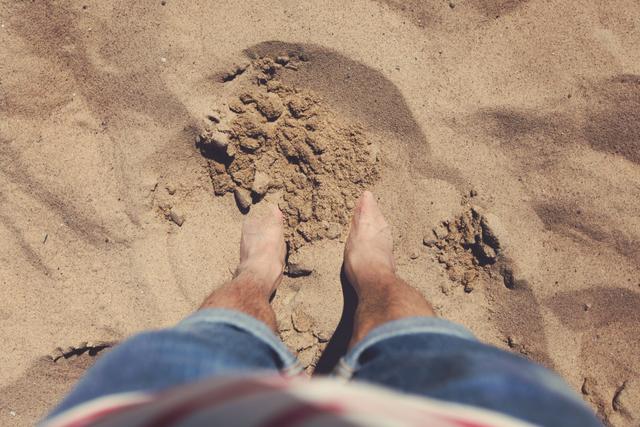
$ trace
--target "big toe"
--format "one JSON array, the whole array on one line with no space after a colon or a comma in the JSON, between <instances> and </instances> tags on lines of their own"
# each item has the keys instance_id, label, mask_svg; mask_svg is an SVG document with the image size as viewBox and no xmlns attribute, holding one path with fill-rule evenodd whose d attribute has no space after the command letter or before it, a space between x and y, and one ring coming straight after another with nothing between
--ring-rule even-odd
<instances>
[{"instance_id":1,"label":"big toe","mask_svg":"<svg viewBox=\"0 0 640 427\"><path fill-rule=\"evenodd\" d=\"M386 220L374 196L371 192L365 191L361 197L354 218L354 222L362 222L372 224L376 224L381 227L387 225Z\"/></svg>"},{"instance_id":2,"label":"big toe","mask_svg":"<svg viewBox=\"0 0 640 427\"><path fill-rule=\"evenodd\" d=\"M259 228L263 229L281 226L283 215L277 206L273 205L255 205L245 219L245 225L251 228Z\"/></svg>"}]
</instances>

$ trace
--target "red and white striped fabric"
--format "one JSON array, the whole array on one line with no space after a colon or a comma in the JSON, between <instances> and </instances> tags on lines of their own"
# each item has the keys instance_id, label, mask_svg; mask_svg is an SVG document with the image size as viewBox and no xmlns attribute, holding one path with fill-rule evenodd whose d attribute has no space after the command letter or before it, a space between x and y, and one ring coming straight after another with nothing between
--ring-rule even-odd
<instances>
[{"instance_id":1,"label":"red and white striped fabric","mask_svg":"<svg viewBox=\"0 0 640 427\"><path fill-rule=\"evenodd\" d=\"M276 376L218 378L156 394L128 393L107 396L82 404L43 423L47 427L119 426L161 427L178 426L232 426L255 427L370 426L493 427L523 427L531 424L497 413L473 407L396 393L379 387L355 383L347 383L331 378L309 380L305 378L287 378Z\"/></svg>"}]
</instances>

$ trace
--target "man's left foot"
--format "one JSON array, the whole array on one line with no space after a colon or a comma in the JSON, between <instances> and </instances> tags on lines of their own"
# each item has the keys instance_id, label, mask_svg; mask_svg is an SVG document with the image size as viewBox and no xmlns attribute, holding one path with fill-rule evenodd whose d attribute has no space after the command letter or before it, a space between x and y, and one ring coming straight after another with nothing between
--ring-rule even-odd
<instances>
[{"instance_id":1,"label":"man's left foot","mask_svg":"<svg viewBox=\"0 0 640 427\"><path fill-rule=\"evenodd\" d=\"M281 282L285 263L286 247L283 230L283 215L276 205L254 205L243 223L240 251L240 261L234 277L244 276L262 286L270 296Z\"/></svg>"}]
</instances>

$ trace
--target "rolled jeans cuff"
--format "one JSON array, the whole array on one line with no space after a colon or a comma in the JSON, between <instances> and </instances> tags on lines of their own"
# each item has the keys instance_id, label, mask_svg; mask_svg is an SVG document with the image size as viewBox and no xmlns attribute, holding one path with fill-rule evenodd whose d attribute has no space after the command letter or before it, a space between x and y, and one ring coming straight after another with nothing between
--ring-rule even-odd
<instances>
[{"instance_id":1,"label":"rolled jeans cuff","mask_svg":"<svg viewBox=\"0 0 640 427\"><path fill-rule=\"evenodd\" d=\"M288 349L279 337L276 336L273 331L262 322L248 315L238 311L228 309L216 308L209 308L200 310L189 316L177 324L173 329L187 332L196 330L201 331L207 331L212 324L222 324L231 326L252 336L268 346L274 353L279 360L281 367L281 374L289 376L296 375L302 372L303 368L299 361Z\"/></svg>"},{"instance_id":2,"label":"rolled jeans cuff","mask_svg":"<svg viewBox=\"0 0 640 427\"><path fill-rule=\"evenodd\" d=\"M473 333L463 326L441 318L433 317L408 317L397 320L388 322L375 328L371 331L352 349L340 360L334 371L334 375L341 378L348 379L352 377L354 373L360 366L359 360L361 355L370 347L386 339L415 334L441 334L473 341L477 341Z\"/></svg>"}]
</instances>

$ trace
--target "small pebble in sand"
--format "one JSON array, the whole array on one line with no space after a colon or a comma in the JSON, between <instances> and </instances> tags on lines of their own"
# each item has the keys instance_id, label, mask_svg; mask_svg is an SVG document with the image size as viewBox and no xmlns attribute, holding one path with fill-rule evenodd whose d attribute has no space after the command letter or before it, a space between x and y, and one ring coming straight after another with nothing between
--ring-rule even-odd
<instances>
[{"instance_id":1,"label":"small pebble in sand","mask_svg":"<svg viewBox=\"0 0 640 427\"><path fill-rule=\"evenodd\" d=\"M180 227L184 224L185 220L185 216L180 212L174 209L172 209L169 213L169 219L173 222Z\"/></svg>"},{"instance_id":2,"label":"small pebble in sand","mask_svg":"<svg viewBox=\"0 0 640 427\"><path fill-rule=\"evenodd\" d=\"M294 252L289 255L287 269L287 274L291 277L297 277L306 276L310 275L313 271L312 263L313 261L308 255L303 252Z\"/></svg>"},{"instance_id":3,"label":"small pebble in sand","mask_svg":"<svg viewBox=\"0 0 640 427\"><path fill-rule=\"evenodd\" d=\"M595 381L594 379L590 377L585 377L581 389L582 394L587 396L592 394L593 392L593 386L595 385Z\"/></svg>"},{"instance_id":4,"label":"small pebble in sand","mask_svg":"<svg viewBox=\"0 0 640 427\"><path fill-rule=\"evenodd\" d=\"M290 262L287 269L288 275L292 277L299 277L306 276L310 275L313 271L311 267L302 263L292 263Z\"/></svg>"},{"instance_id":5,"label":"small pebble in sand","mask_svg":"<svg viewBox=\"0 0 640 427\"><path fill-rule=\"evenodd\" d=\"M476 197L478 194L477 190L473 189L471 189L469 194L471 198L472 197Z\"/></svg>"},{"instance_id":6,"label":"small pebble in sand","mask_svg":"<svg viewBox=\"0 0 640 427\"><path fill-rule=\"evenodd\" d=\"M625 381L617 390L612 401L614 410L624 414L632 421L640 420L640 382L634 379Z\"/></svg>"},{"instance_id":7,"label":"small pebble in sand","mask_svg":"<svg viewBox=\"0 0 640 427\"><path fill-rule=\"evenodd\" d=\"M244 105L254 103L256 102L255 98L252 93L248 92L244 92L239 95L240 102L241 101Z\"/></svg>"},{"instance_id":8,"label":"small pebble in sand","mask_svg":"<svg viewBox=\"0 0 640 427\"><path fill-rule=\"evenodd\" d=\"M493 248L488 245L484 244L480 244L479 247L481 255L484 259L486 261L490 263L494 262L496 260L497 256L496 252Z\"/></svg>"},{"instance_id":9,"label":"small pebble in sand","mask_svg":"<svg viewBox=\"0 0 640 427\"><path fill-rule=\"evenodd\" d=\"M311 368L310 371L314 368L310 366L313 362L314 361L317 349L315 347L311 347L309 348L299 352L297 356L302 366L309 367Z\"/></svg>"},{"instance_id":10,"label":"small pebble in sand","mask_svg":"<svg viewBox=\"0 0 640 427\"><path fill-rule=\"evenodd\" d=\"M265 195L269 189L271 184L271 180L270 176L265 173L261 171L256 171L252 185L251 189L253 193L260 197Z\"/></svg>"},{"instance_id":11,"label":"small pebble in sand","mask_svg":"<svg viewBox=\"0 0 640 427\"><path fill-rule=\"evenodd\" d=\"M269 121L274 121L278 119L282 114L284 110L284 106L279 96L272 93L268 93L257 97L256 102L256 107L259 112Z\"/></svg>"},{"instance_id":12,"label":"small pebble in sand","mask_svg":"<svg viewBox=\"0 0 640 427\"><path fill-rule=\"evenodd\" d=\"M229 104L228 106L229 110L235 113L240 114L244 113L246 111L243 104L240 101L236 100L232 100Z\"/></svg>"},{"instance_id":13,"label":"small pebble in sand","mask_svg":"<svg viewBox=\"0 0 640 427\"><path fill-rule=\"evenodd\" d=\"M510 265L503 265L500 270L500 274L502 275L505 287L512 290L516 288L518 284L516 277L517 277L517 271L514 272L514 266Z\"/></svg>"},{"instance_id":14,"label":"small pebble in sand","mask_svg":"<svg viewBox=\"0 0 640 427\"><path fill-rule=\"evenodd\" d=\"M298 305L294 310L291 317L293 326L296 331L301 332L306 332L310 331L313 327L315 322L311 316L305 311L301 305Z\"/></svg>"},{"instance_id":15,"label":"small pebble in sand","mask_svg":"<svg viewBox=\"0 0 640 427\"><path fill-rule=\"evenodd\" d=\"M324 343L328 342L331 338L333 333L325 330L321 330L315 331L314 329L313 334L316 337L320 343Z\"/></svg>"},{"instance_id":16,"label":"small pebble in sand","mask_svg":"<svg viewBox=\"0 0 640 427\"><path fill-rule=\"evenodd\" d=\"M325 233L325 237L328 239L333 240L338 238L341 234L342 228L339 224L335 223L329 223L327 227Z\"/></svg>"},{"instance_id":17,"label":"small pebble in sand","mask_svg":"<svg viewBox=\"0 0 640 427\"><path fill-rule=\"evenodd\" d=\"M430 236L424 236L423 240L423 244L428 247L433 247L438 242Z\"/></svg>"},{"instance_id":18,"label":"small pebble in sand","mask_svg":"<svg viewBox=\"0 0 640 427\"><path fill-rule=\"evenodd\" d=\"M355 204L353 200L350 199L346 201L345 206L346 206L348 210L352 210L355 206Z\"/></svg>"},{"instance_id":19,"label":"small pebble in sand","mask_svg":"<svg viewBox=\"0 0 640 427\"><path fill-rule=\"evenodd\" d=\"M410 254L410 258L411 260L415 260L419 258L420 255L419 252L415 251Z\"/></svg>"},{"instance_id":20,"label":"small pebble in sand","mask_svg":"<svg viewBox=\"0 0 640 427\"><path fill-rule=\"evenodd\" d=\"M229 138L228 134L220 131L214 130L200 137L200 142L204 144L208 144L216 149L221 151L226 149L229 144Z\"/></svg>"},{"instance_id":21,"label":"small pebble in sand","mask_svg":"<svg viewBox=\"0 0 640 427\"><path fill-rule=\"evenodd\" d=\"M590 303L585 303L583 306L584 311L589 311L592 306Z\"/></svg>"},{"instance_id":22,"label":"small pebble in sand","mask_svg":"<svg viewBox=\"0 0 640 427\"><path fill-rule=\"evenodd\" d=\"M167 61L168 60L164 57L161 57L160 60L161 62L166 63Z\"/></svg>"},{"instance_id":23,"label":"small pebble in sand","mask_svg":"<svg viewBox=\"0 0 640 427\"><path fill-rule=\"evenodd\" d=\"M289 56L283 55L282 56L278 56L276 59L276 63L280 64L281 65L286 65L290 60Z\"/></svg>"},{"instance_id":24,"label":"small pebble in sand","mask_svg":"<svg viewBox=\"0 0 640 427\"><path fill-rule=\"evenodd\" d=\"M234 194L236 202L238 206L241 210L247 210L251 206L252 202L251 195L249 191L240 187L234 188Z\"/></svg>"},{"instance_id":25,"label":"small pebble in sand","mask_svg":"<svg viewBox=\"0 0 640 427\"><path fill-rule=\"evenodd\" d=\"M249 152L253 152L259 149L262 145L262 141L258 139L250 138L242 138L239 142L240 147L244 148L245 150Z\"/></svg>"},{"instance_id":26,"label":"small pebble in sand","mask_svg":"<svg viewBox=\"0 0 640 427\"><path fill-rule=\"evenodd\" d=\"M173 195L176 193L176 188L175 186L171 184L167 184L165 187L168 193L168 194Z\"/></svg>"},{"instance_id":27,"label":"small pebble in sand","mask_svg":"<svg viewBox=\"0 0 640 427\"><path fill-rule=\"evenodd\" d=\"M447 236L448 232L446 226L442 223L432 229L433 234L434 234L437 239L443 239Z\"/></svg>"},{"instance_id":28,"label":"small pebble in sand","mask_svg":"<svg viewBox=\"0 0 640 427\"><path fill-rule=\"evenodd\" d=\"M206 116L207 119L217 124L221 122L223 116L222 115L220 111L216 109L211 110Z\"/></svg>"},{"instance_id":29,"label":"small pebble in sand","mask_svg":"<svg viewBox=\"0 0 640 427\"><path fill-rule=\"evenodd\" d=\"M471 293L475 287L475 282L477 278L478 274L475 270L471 269L464 272L461 280L464 287L464 291L467 293Z\"/></svg>"},{"instance_id":30,"label":"small pebble in sand","mask_svg":"<svg viewBox=\"0 0 640 427\"><path fill-rule=\"evenodd\" d=\"M108 348L113 346L113 342L107 341L95 341L95 342L87 344L88 347L98 348L101 349Z\"/></svg>"}]
</instances>

